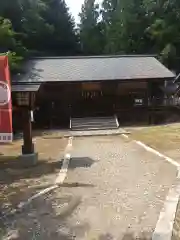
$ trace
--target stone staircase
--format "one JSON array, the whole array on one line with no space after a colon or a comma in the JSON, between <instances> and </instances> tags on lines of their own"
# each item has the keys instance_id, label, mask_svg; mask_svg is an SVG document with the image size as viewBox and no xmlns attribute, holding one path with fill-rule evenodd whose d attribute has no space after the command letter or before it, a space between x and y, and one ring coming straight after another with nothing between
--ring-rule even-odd
<instances>
[{"instance_id":1,"label":"stone staircase","mask_svg":"<svg viewBox=\"0 0 180 240\"><path fill-rule=\"evenodd\" d=\"M116 116L110 116L108 117L96 117L78 118L71 118L70 121L70 129L73 131L80 131L97 130L104 130L117 129L119 128L119 124L118 120Z\"/></svg>"}]
</instances>

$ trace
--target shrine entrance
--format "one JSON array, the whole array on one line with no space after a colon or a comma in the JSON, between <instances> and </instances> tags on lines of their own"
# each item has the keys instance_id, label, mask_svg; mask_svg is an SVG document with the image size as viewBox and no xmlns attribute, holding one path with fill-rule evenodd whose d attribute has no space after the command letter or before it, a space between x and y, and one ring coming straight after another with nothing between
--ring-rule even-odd
<instances>
[{"instance_id":1,"label":"shrine entrance","mask_svg":"<svg viewBox=\"0 0 180 240\"><path fill-rule=\"evenodd\" d=\"M77 100L72 103L72 116L77 116L75 117L82 116L103 116L108 115L113 113L113 105L112 101L108 101L111 99L108 96L107 92L103 89L100 83L83 83L81 88L76 99Z\"/></svg>"}]
</instances>

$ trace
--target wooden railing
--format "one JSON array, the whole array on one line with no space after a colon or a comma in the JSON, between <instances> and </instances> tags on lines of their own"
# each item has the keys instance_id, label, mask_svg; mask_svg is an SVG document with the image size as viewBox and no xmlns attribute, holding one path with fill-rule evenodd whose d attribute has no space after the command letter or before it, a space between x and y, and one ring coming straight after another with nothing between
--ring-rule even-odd
<instances>
[{"instance_id":1,"label":"wooden railing","mask_svg":"<svg viewBox=\"0 0 180 240\"><path fill-rule=\"evenodd\" d=\"M180 106L180 98L178 97L171 97L167 98L154 98L150 100L148 105L151 106Z\"/></svg>"}]
</instances>

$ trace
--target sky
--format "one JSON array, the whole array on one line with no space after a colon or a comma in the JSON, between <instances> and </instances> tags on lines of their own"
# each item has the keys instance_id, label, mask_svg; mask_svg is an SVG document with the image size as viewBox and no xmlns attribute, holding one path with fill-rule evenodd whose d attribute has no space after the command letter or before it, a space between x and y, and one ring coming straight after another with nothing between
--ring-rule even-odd
<instances>
[{"instance_id":1,"label":"sky","mask_svg":"<svg viewBox=\"0 0 180 240\"><path fill-rule=\"evenodd\" d=\"M81 7L84 2L84 0L66 0L66 3L69 8L69 9L72 14L72 15L75 19L76 23L80 22L79 21L79 19L78 15L81 10Z\"/></svg>"},{"instance_id":2,"label":"sky","mask_svg":"<svg viewBox=\"0 0 180 240\"><path fill-rule=\"evenodd\" d=\"M70 11L72 15L75 19L75 22L78 23L79 23L79 19L78 14L80 13L82 4L84 3L84 0L65 0L66 3L69 8ZM97 0L97 2L102 2L99 0Z\"/></svg>"}]
</instances>

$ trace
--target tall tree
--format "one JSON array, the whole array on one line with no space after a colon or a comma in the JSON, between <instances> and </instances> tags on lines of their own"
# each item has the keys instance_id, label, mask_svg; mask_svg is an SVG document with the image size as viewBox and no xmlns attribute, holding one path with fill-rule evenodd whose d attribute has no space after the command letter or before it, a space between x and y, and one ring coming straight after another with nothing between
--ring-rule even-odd
<instances>
[{"instance_id":1,"label":"tall tree","mask_svg":"<svg viewBox=\"0 0 180 240\"><path fill-rule=\"evenodd\" d=\"M10 1L12 0L7 0L5 1L1 1L0 8L0 15L2 18L9 19L11 21L14 31L19 32L21 31L23 15L23 2L25 2L25 0L16 0Z\"/></svg>"},{"instance_id":2,"label":"tall tree","mask_svg":"<svg viewBox=\"0 0 180 240\"><path fill-rule=\"evenodd\" d=\"M103 26L101 22L99 20L99 5L95 3L95 0L85 0L83 5L82 6L81 13L79 14L80 18L80 26L79 24L80 31L80 35L81 47L84 54L88 55L97 54L101 54L103 51L104 43Z\"/></svg>"},{"instance_id":3,"label":"tall tree","mask_svg":"<svg viewBox=\"0 0 180 240\"><path fill-rule=\"evenodd\" d=\"M149 1L150 0L144 0L144 3L146 7L147 13L148 17L149 15L150 23L148 27L147 26L147 31L152 41L154 51L160 55L162 61L168 65L171 66L173 63L176 56L176 54L180 55L180 24L179 26L180 21L180 17L179 13L180 9L180 2L177 0L167 1L160 0L157 2L153 0Z\"/></svg>"},{"instance_id":4,"label":"tall tree","mask_svg":"<svg viewBox=\"0 0 180 240\"><path fill-rule=\"evenodd\" d=\"M23 43L29 50L33 50L42 51L45 49L45 41L43 40L48 39L48 38L52 33L54 31L54 27L51 25L47 23L46 19L43 18L43 15L44 11L47 11L48 7L44 1L42 0L35 0L37 1L31 0L23 0L22 7L23 14L21 22L22 22L21 30L21 34Z\"/></svg>"},{"instance_id":5,"label":"tall tree","mask_svg":"<svg viewBox=\"0 0 180 240\"><path fill-rule=\"evenodd\" d=\"M65 55L70 54L75 54L77 50L77 39L74 28L75 26L74 20L70 14L66 4L64 0L42 0L46 3L47 7L46 11L44 11L43 16L47 23L54 28L54 30L49 37L44 44L46 48L51 50L57 54Z\"/></svg>"},{"instance_id":6,"label":"tall tree","mask_svg":"<svg viewBox=\"0 0 180 240\"><path fill-rule=\"evenodd\" d=\"M105 51L108 53L142 53L145 47L144 44L144 33L146 26L147 20L145 15L145 11L143 7L143 0L104 0L103 2L102 15L105 27L106 35L106 46Z\"/></svg>"},{"instance_id":7,"label":"tall tree","mask_svg":"<svg viewBox=\"0 0 180 240\"><path fill-rule=\"evenodd\" d=\"M64 0L13 0L13 3L11 0L3 1L3 2L0 6L0 16L6 19L9 19L12 24L12 28L15 33L15 37L18 44L23 45L29 50L29 53L34 52L32 53L44 55L50 54L53 55L71 55L76 53L78 47L77 40L74 28L74 21L69 13L68 9ZM20 49L18 45L18 52ZM22 51L21 54L25 54Z\"/></svg>"}]
</instances>

